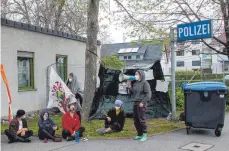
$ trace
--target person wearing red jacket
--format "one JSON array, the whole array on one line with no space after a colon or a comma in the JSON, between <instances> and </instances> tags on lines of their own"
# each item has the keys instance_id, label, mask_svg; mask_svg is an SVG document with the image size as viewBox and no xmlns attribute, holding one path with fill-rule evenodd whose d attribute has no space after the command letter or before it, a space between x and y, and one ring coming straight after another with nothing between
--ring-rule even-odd
<instances>
[{"instance_id":1,"label":"person wearing red jacket","mask_svg":"<svg viewBox=\"0 0 229 151\"><path fill-rule=\"evenodd\" d=\"M75 134L78 130L80 134L80 137L84 136L83 135L84 130L85 132L85 128L80 126L80 121L79 117L75 112L75 104L73 104L77 102L70 102L70 104L68 106L70 110L70 111L65 113L62 119L62 129L63 129L62 133L62 137L68 141L74 140L75 138Z\"/></svg>"}]
</instances>

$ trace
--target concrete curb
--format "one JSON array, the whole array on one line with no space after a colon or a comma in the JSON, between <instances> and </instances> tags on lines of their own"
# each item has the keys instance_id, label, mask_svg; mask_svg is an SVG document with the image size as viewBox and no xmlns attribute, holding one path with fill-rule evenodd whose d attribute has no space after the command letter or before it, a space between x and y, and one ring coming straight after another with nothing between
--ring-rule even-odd
<instances>
[{"instance_id":1,"label":"concrete curb","mask_svg":"<svg viewBox=\"0 0 229 151\"><path fill-rule=\"evenodd\" d=\"M105 140L103 141L108 140L124 140L131 139L134 137L122 137L118 138L88 138L90 142L90 140L96 141L97 140L102 140L100 141ZM148 135L148 137L159 136L159 135L163 135L178 131L185 129L186 128L179 128L171 131L160 133L159 133Z\"/></svg>"}]
</instances>

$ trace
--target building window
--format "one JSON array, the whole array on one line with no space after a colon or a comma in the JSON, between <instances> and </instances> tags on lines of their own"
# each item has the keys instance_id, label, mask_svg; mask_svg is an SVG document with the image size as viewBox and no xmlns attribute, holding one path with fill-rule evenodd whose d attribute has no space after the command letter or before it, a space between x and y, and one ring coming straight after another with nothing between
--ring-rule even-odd
<instances>
[{"instance_id":1,"label":"building window","mask_svg":"<svg viewBox=\"0 0 229 151\"><path fill-rule=\"evenodd\" d=\"M229 70L229 62L224 62L224 66L223 64L224 68L224 71L228 72Z\"/></svg>"},{"instance_id":2,"label":"building window","mask_svg":"<svg viewBox=\"0 0 229 151\"><path fill-rule=\"evenodd\" d=\"M194 40L190 43L195 44L200 44L200 41L198 40Z\"/></svg>"},{"instance_id":3,"label":"building window","mask_svg":"<svg viewBox=\"0 0 229 151\"><path fill-rule=\"evenodd\" d=\"M18 51L17 53L17 57L18 75L18 90L29 90L34 89L34 53L28 52L24 52Z\"/></svg>"},{"instance_id":4,"label":"building window","mask_svg":"<svg viewBox=\"0 0 229 151\"><path fill-rule=\"evenodd\" d=\"M136 55L132 55L132 60L136 60Z\"/></svg>"},{"instance_id":5,"label":"building window","mask_svg":"<svg viewBox=\"0 0 229 151\"><path fill-rule=\"evenodd\" d=\"M201 61L192 61L192 66L201 66Z\"/></svg>"},{"instance_id":6,"label":"building window","mask_svg":"<svg viewBox=\"0 0 229 151\"><path fill-rule=\"evenodd\" d=\"M132 56L128 56L128 60L131 60L132 58Z\"/></svg>"},{"instance_id":7,"label":"building window","mask_svg":"<svg viewBox=\"0 0 229 151\"><path fill-rule=\"evenodd\" d=\"M192 50L192 55L199 55L200 54L200 50Z\"/></svg>"},{"instance_id":8,"label":"building window","mask_svg":"<svg viewBox=\"0 0 229 151\"><path fill-rule=\"evenodd\" d=\"M124 56L124 60L127 60L127 56Z\"/></svg>"},{"instance_id":9,"label":"building window","mask_svg":"<svg viewBox=\"0 0 229 151\"><path fill-rule=\"evenodd\" d=\"M140 59L140 55L137 55L136 58L138 61Z\"/></svg>"},{"instance_id":10,"label":"building window","mask_svg":"<svg viewBox=\"0 0 229 151\"><path fill-rule=\"evenodd\" d=\"M180 50L176 52L176 56L184 56L184 50Z\"/></svg>"},{"instance_id":11,"label":"building window","mask_svg":"<svg viewBox=\"0 0 229 151\"><path fill-rule=\"evenodd\" d=\"M56 55L56 69L57 73L63 81L66 81L67 79L67 56L60 55Z\"/></svg>"},{"instance_id":12,"label":"building window","mask_svg":"<svg viewBox=\"0 0 229 151\"><path fill-rule=\"evenodd\" d=\"M184 61L177 61L177 67L184 67Z\"/></svg>"}]
</instances>

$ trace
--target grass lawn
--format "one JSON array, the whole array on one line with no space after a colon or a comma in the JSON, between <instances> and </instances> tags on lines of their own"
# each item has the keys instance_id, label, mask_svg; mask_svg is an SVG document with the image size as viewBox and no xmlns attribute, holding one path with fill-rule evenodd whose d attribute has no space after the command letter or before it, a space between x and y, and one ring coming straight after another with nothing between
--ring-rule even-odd
<instances>
[{"instance_id":1,"label":"grass lawn","mask_svg":"<svg viewBox=\"0 0 229 151\"><path fill-rule=\"evenodd\" d=\"M136 135L136 131L132 119L127 119L125 123L125 125L123 131L119 133L115 133L107 134L104 136L102 136L96 132L97 129L105 127L104 126L104 121L100 120L94 120L89 123L88 123L84 121L82 122L82 126L84 126L86 130L84 136L88 138L101 139L101 138L105 139L114 138L121 138L132 137ZM185 126L183 122L175 121L168 121L165 119L151 119L153 120L148 120L147 124L148 126L148 135L156 134L161 133L165 133L174 130L182 128L186 127ZM38 128L37 124L38 118L37 116L34 120L32 120L28 121L28 125L30 129L34 131L34 136L37 136ZM52 116L52 118L56 123L58 125L59 129L57 132L58 135L61 135L61 116L59 115L54 115L56 116ZM8 124L1 124L1 133L5 132L3 131L8 128Z\"/></svg>"}]
</instances>

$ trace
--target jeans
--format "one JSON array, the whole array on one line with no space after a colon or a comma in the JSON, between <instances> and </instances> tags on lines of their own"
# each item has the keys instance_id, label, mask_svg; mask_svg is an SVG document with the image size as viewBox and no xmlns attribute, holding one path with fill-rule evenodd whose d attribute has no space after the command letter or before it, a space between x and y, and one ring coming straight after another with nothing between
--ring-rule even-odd
<instances>
[{"instance_id":1,"label":"jeans","mask_svg":"<svg viewBox=\"0 0 229 151\"><path fill-rule=\"evenodd\" d=\"M8 138L9 140L13 142L22 141L23 142L24 141L33 135L33 131L29 130L30 131L26 131L24 136L21 136L20 134L16 136L13 135L13 133L12 135L8 129L6 131L5 129L5 134Z\"/></svg>"},{"instance_id":2,"label":"jeans","mask_svg":"<svg viewBox=\"0 0 229 151\"><path fill-rule=\"evenodd\" d=\"M44 140L44 138L50 139L54 140L55 136L55 131L52 132L54 133L49 133L47 130L43 129L39 131L38 136L40 140Z\"/></svg>"},{"instance_id":3,"label":"jeans","mask_svg":"<svg viewBox=\"0 0 229 151\"><path fill-rule=\"evenodd\" d=\"M63 130L62 132L62 136L65 140L67 137L71 137L71 133L67 130ZM79 131L80 135L78 136L83 137L83 133L85 130L85 128L84 127L80 127L78 131Z\"/></svg>"},{"instance_id":4,"label":"jeans","mask_svg":"<svg viewBox=\"0 0 229 151\"><path fill-rule=\"evenodd\" d=\"M147 133L146 117L145 111L146 113L146 109L143 105L143 107L139 107L139 105L137 104L133 106L133 114L134 124L136 128L138 135L138 136L142 136L144 134L142 133Z\"/></svg>"},{"instance_id":5,"label":"jeans","mask_svg":"<svg viewBox=\"0 0 229 151\"><path fill-rule=\"evenodd\" d=\"M112 130L112 131L116 132L120 132L121 130L121 125L120 124L116 122L112 123L111 122L106 119L108 118L105 118L105 128L109 128L109 126Z\"/></svg>"}]
</instances>

